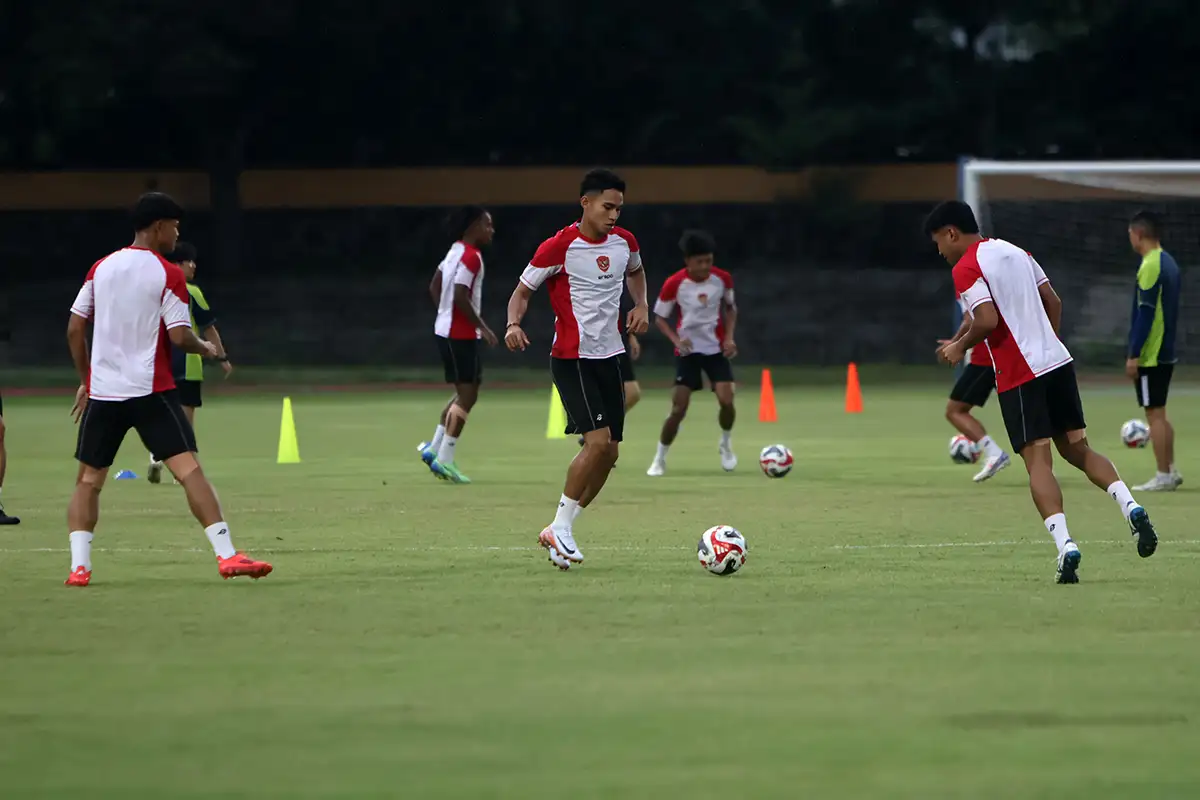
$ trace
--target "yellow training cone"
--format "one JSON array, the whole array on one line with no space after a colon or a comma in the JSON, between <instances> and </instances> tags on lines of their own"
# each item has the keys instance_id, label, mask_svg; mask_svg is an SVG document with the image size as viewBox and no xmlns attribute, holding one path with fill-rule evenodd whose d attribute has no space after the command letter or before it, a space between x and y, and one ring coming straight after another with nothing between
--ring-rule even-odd
<instances>
[{"instance_id":1,"label":"yellow training cone","mask_svg":"<svg viewBox=\"0 0 1200 800\"><path fill-rule=\"evenodd\" d=\"M566 414L556 387L552 384L550 403L546 435L547 439L563 439L567 438L565 431L567 423Z\"/></svg>"},{"instance_id":2,"label":"yellow training cone","mask_svg":"<svg viewBox=\"0 0 1200 800\"><path fill-rule=\"evenodd\" d=\"M301 459L299 454L298 443L291 401L290 397L284 397L283 404L277 463L282 464L300 463Z\"/></svg>"}]
</instances>

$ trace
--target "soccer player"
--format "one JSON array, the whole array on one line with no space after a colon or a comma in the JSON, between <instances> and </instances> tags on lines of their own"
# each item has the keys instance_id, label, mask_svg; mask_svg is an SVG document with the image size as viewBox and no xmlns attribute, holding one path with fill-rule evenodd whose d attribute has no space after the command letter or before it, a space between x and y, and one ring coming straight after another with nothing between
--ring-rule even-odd
<instances>
[{"instance_id":1,"label":"soccer player","mask_svg":"<svg viewBox=\"0 0 1200 800\"><path fill-rule=\"evenodd\" d=\"M551 562L563 570L585 559L573 536L573 525L581 509L588 507L603 487L616 460L623 434L625 408L624 383L620 355L624 350L618 326L623 281L635 301L626 323L629 334L642 335L648 328L647 284L638 244L633 234L616 225L624 202L625 182L610 170L598 169L586 173L580 187L582 218L543 242L532 257L509 301L505 341L510 350L525 350L530 340L520 325L533 292L545 284L555 316L555 334L551 350L551 372L568 418L567 434L583 434L586 443L570 464L554 520L539 534L539 544L548 550Z\"/></svg>"},{"instance_id":2,"label":"soccer player","mask_svg":"<svg viewBox=\"0 0 1200 800\"><path fill-rule=\"evenodd\" d=\"M719 406L718 421L721 432L719 450L721 467L731 472L738 463L731 444L731 436L736 414L734 404L735 385L730 359L738 353L734 338L737 316L732 277L729 273L714 266L715 240L706 231L692 230L684 233L680 241L685 267L665 280L654 309L656 327L675 345L676 373L671 410L662 428L656 454L647 472L651 477L665 474L667 453L688 410L692 393L703 388L702 374L707 375ZM673 330L670 321L677 309L679 317Z\"/></svg>"},{"instance_id":3,"label":"soccer player","mask_svg":"<svg viewBox=\"0 0 1200 800\"><path fill-rule=\"evenodd\" d=\"M3 482L5 475L7 463L7 457L5 445L5 434L6 430L3 415L3 404L2 397L0 397L0 525L15 525L20 523L20 518L8 515L4 509L2 501L2 494Z\"/></svg>"},{"instance_id":4,"label":"soccer player","mask_svg":"<svg viewBox=\"0 0 1200 800\"><path fill-rule=\"evenodd\" d=\"M432 440L417 446L420 456L434 474L453 483L470 483L470 479L457 468L455 461L456 444L477 401L482 374L479 346L480 338L493 347L497 342L497 337L480 316L484 269L481 248L491 243L494 235L492 214L478 206L466 206L452 214L448 226L456 240L436 270L430 286L430 293L437 308L434 332L443 363L446 382L454 386L455 393L443 410Z\"/></svg>"},{"instance_id":5,"label":"soccer player","mask_svg":"<svg viewBox=\"0 0 1200 800\"><path fill-rule=\"evenodd\" d=\"M952 389L946 408L945 416L952 426L971 441L985 456L985 466L972 478L976 482L986 481L1011 464L1010 457L987 433L983 425L971 415L973 407L981 407L987 402L995 385L995 374L991 356L984 343L972 348L969 361ZM971 314L959 300L960 305L963 309L963 320L955 339L964 335L970 326ZM947 344L951 340L939 340L940 345Z\"/></svg>"},{"instance_id":6,"label":"soccer player","mask_svg":"<svg viewBox=\"0 0 1200 800\"><path fill-rule=\"evenodd\" d=\"M254 560L235 550L217 494L200 467L193 429L184 413L170 368L170 343L188 352L215 358L218 347L196 337L191 328L184 271L161 256L175 248L183 211L171 197L154 191L139 198L133 210L134 243L103 258L92 266L72 306L67 336L72 359L81 380L72 412L79 426L75 458L80 462L76 485L67 511L72 569L66 582L67 586L88 586L92 575L91 545L99 515L99 497L109 469L128 431L133 427L148 450L161 458L185 490L190 508L204 529L214 551L222 579L243 576L259 579L273 571L269 563ZM87 321L93 325L92 351L89 357Z\"/></svg>"},{"instance_id":7,"label":"soccer player","mask_svg":"<svg viewBox=\"0 0 1200 800\"><path fill-rule=\"evenodd\" d=\"M217 361L221 363L226 379L231 373L233 368L215 324L215 317L201 289L194 283L197 267L197 250L190 242L179 242L173 252L166 256L167 260L179 266L183 271L189 296L189 313L193 331L201 333L203 339L212 343L217 349ZM172 372L185 416L195 429L195 410L202 406L203 359L199 354L187 353L177 347L171 347ZM151 454L147 477L150 483L159 484L164 463Z\"/></svg>"},{"instance_id":8,"label":"soccer player","mask_svg":"<svg viewBox=\"0 0 1200 800\"><path fill-rule=\"evenodd\" d=\"M1155 477L1134 489L1141 491L1174 491L1183 481L1174 464L1174 428L1167 416L1166 405L1173 369L1176 362L1175 343L1180 297L1180 272L1176 260L1161 247L1162 219L1153 212L1141 211L1132 218L1128 230L1131 247L1143 258L1138 270L1134 296L1126 372L1134 382L1138 404L1145 410L1157 467Z\"/></svg>"},{"instance_id":9,"label":"soccer player","mask_svg":"<svg viewBox=\"0 0 1200 800\"><path fill-rule=\"evenodd\" d=\"M925 221L925 230L951 265L956 293L972 316L966 332L938 348L938 359L951 365L961 362L966 351L986 342L994 360L1000 406L1012 447L1024 460L1029 475L1032 498L1058 550L1056 583L1077 583L1081 553L1068 532L1061 489L1054 474L1051 441L1065 459L1113 497L1137 541L1137 553L1144 558L1153 555L1159 541L1146 510L1136 502L1109 459L1090 448L1072 357L1058 335L1063 305L1038 262L1028 252L1003 240L982 238L970 205L952 200L938 205Z\"/></svg>"}]
</instances>

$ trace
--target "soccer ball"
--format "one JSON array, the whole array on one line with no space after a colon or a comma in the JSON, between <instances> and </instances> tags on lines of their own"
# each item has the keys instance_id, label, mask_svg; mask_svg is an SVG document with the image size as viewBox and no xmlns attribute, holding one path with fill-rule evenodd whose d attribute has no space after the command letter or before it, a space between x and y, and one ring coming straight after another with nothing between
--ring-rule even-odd
<instances>
[{"instance_id":1,"label":"soccer ball","mask_svg":"<svg viewBox=\"0 0 1200 800\"><path fill-rule=\"evenodd\" d=\"M952 461L958 464L971 464L976 462L979 457L979 451L974 443L968 438L962 434L958 434L951 439L949 443L949 454Z\"/></svg>"},{"instance_id":2,"label":"soccer ball","mask_svg":"<svg viewBox=\"0 0 1200 800\"><path fill-rule=\"evenodd\" d=\"M790 472L794 464L794 459L790 450L782 444L775 444L765 447L760 453L760 465L763 471L768 477L781 478Z\"/></svg>"},{"instance_id":3,"label":"soccer ball","mask_svg":"<svg viewBox=\"0 0 1200 800\"><path fill-rule=\"evenodd\" d=\"M719 576L730 575L741 569L746 560L747 544L742 534L731 526L719 525L705 531L700 538L697 553L700 564L711 573Z\"/></svg>"},{"instance_id":4,"label":"soccer ball","mask_svg":"<svg viewBox=\"0 0 1200 800\"><path fill-rule=\"evenodd\" d=\"M1124 423L1121 428L1121 438L1124 444L1130 448L1144 448L1149 440L1150 434L1148 426L1144 421L1137 419L1131 419Z\"/></svg>"}]
</instances>

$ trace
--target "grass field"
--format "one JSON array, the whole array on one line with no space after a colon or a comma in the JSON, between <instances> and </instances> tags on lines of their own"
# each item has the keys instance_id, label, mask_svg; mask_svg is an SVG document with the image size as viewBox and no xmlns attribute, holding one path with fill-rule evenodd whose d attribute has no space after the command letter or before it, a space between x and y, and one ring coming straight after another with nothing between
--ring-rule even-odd
<instances>
[{"instance_id":1,"label":"grass field","mask_svg":"<svg viewBox=\"0 0 1200 800\"><path fill-rule=\"evenodd\" d=\"M3 797L935 798L1200 798L1200 636L1200 453L1192 443L1200 421L1194 395L1173 394L1185 487L1173 495L1141 495L1163 538L1155 558L1140 560L1113 501L1062 467L1069 524L1084 553L1080 586L1054 586L1054 549L1031 505L1020 465L979 487L945 455L951 431L940 416L947 386L867 386L865 415L846 416L838 388L781 389L777 425L756 422L756 392L744 391L735 441L743 465L727 475L717 465L715 409L699 395L662 479L645 477L668 394L652 390L630 418L622 459L604 494L576 523L588 564L565 575L550 567L534 539L552 514L574 442L545 440L547 392L486 391L459 448L459 463L476 483L457 487L435 481L412 448L430 433L444 392L304 394L294 397L303 464L276 466L280 395L211 397L198 422L202 458L224 501L236 544L277 566L267 580L224 582L177 486L112 481L106 489L90 589L69 590L64 508L74 476L69 401L5 397L11 464L3 499L25 524L0 531L0 790ZM1131 485L1153 474L1151 455L1120 448L1116 430L1135 410L1125 386L1085 392L1093 443L1111 454ZM708 576L694 558L698 534L717 522L735 525L750 541L748 566L732 579ZM767 480L756 467L758 449L778 440L793 448L799 465L785 480ZM145 453L132 435L115 465L145 473ZM994 402L981 417L1003 438Z\"/></svg>"}]
</instances>

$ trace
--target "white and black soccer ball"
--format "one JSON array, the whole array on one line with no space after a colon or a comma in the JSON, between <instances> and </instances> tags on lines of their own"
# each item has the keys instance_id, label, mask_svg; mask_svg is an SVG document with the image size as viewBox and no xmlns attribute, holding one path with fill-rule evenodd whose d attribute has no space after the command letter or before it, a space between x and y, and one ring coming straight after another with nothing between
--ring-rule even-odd
<instances>
[{"instance_id":1,"label":"white and black soccer ball","mask_svg":"<svg viewBox=\"0 0 1200 800\"><path fill-rule=\"evenodd\" d=\"M1144 448L1149 440L1150 436L1150 431L1147 423L1139 419L1132 419L1125 422L1121 428L1121 438L1126 447L1131 448Z\"/></svg>"},{"instance_id":2,"label":"white and black soccer ball","mask_svg":"<svg viewBox=\"0 0 1200 800\"><path fill-rule=\"evenodd\" d=\"M962 434L958 434L951 438L949 445L949 454L952 461L958 464L970 464L974 463L978 460L980 453L978 448L969 438Z\"/></svg>"},{"instance_id":3,"label":"white and black soccer ball","mask_svg":"<svg viewBox=\"0 0 1200 800\"><path fill-rule=\"evenodd\" d=\"M771 444L762 450L760 456L760 467L767 476L773 478L780 478L786 475L791 471L794 464L794 459L791 451L785 446L781 444Z\"/></svg>"},{"instance_id":4,"label":"white and black soccer ball","mask_svg":"<svg viewBox=\"0 0 1200 800\"><path fill-rule=\"evenodd\" d=\"M700 538L697 553L700 564L711 573L720 576L731 575L741 569L745 562L747 554L747 542L739 531L728 525L719 525L706 530Z\"/></svg>"}]
</instances>

